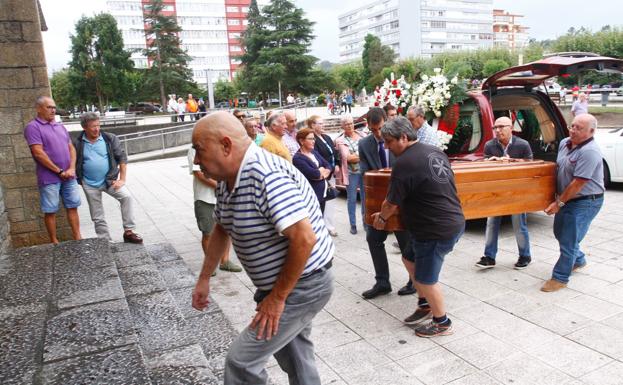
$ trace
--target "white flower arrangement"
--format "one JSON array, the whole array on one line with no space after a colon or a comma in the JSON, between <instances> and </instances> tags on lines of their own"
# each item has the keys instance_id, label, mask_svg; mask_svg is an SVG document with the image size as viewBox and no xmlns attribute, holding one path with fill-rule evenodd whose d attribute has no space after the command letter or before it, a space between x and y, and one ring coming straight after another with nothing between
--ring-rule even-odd
<instances>
[{"instance_id":1,"label":"white flower arrangement","mask_svg":"<svg viewBox=\"0 0 623 385\"><path fill-rule=\"evenodd\" d=\"M443 73L441 68L435 68L433 77L425 74L421 76L422 82L414 87L411 103L422 106L425 110L432 112L437 119L442 116L444 108L448 106L453 98L453 95L456 91L461 89L458 78L456 76L449 80ZM464 93L464 89L458 92Z\"/></svg>"},{"instance_id":2,"label":"white flower arrangement","mask_svg":"<svg viewBox=\"0 0 623 385\"><path fill-rule=\"evenodd\" d=\"M397 112L400 114L405 114L411 103L411 90L412 86L406 81L404 75L397 79L396 80L393 73L391 73L391 79L386 79L381 87L377 86L374 92L374 106L382 107L389 104L397 108Z\"/></svg>"},{"instance_id":3,"label":"white flower arrangement","mask_svg":"<svg viewBox=\"0 0 623 385\"><path fill-rule=\"evenodd\" d=\"M443 151L447 149L450 142L453 136L453 135L441 130L436 130L436 131L438 138L438 147Z\"/></svg>"}]
</instances>

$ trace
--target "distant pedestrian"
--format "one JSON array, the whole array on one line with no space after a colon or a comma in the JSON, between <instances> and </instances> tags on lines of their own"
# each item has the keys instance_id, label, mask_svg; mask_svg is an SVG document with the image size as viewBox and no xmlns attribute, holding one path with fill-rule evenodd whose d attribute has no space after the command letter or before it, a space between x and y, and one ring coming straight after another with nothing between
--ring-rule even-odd
<instances>
[{"instance_id":1,"label":"distant pedestrian","mask_svg":"<svg viewBox=\"0 0 623 385\"><path fill-rule=\"evenodd\" d=\"M582 93L580 93L578 99L574 101L571 108L571 112L574 117L579 115L588 113L588 99L586 94Z\"/></svg>"},{"instance_id":2,"label":"distant pedestrian","mask_svg":"<svg viewBox=\"0 0 623 385\"><path fill-rule=\"evenodd\" d=\"M175 95L171 94L167 105L167 111L171 116L171 121L173 122L177 122L178 118L178 103L175 99Z\"/></svg>"},{"instance_id":3,"label":"distant pedestrian","mask_svg":"<svg viewBox=\"0 0 623 385\"><path fill-rule=\"evenodd\" d=\"M178 116L180 121L183 122L184 122L186 113L186 104L182 98L180 97L178 100Z\"/></svg>"},{"instance_id":4,"label":"distant pedestrian","mask_svg":"<svg viewBox=\"0 0 623 385\"><path fill-rule=\"evenodd\" d=\"M194 98L192 94L188 94L188 97L186 103L186 112L189 114L190 120L197 120L197 116L198 106L197 102Z\"/></svg>"},{"instance_id":5,"label":"distant pedestrian","mask_svg":"<svg viewBox=\"0 0 623 385\"><path fill-rule=\"evenodd\" d=\"M207 112L207 109L204 100L201 98L200 97L198 104L198 114L197 114L199 119L205 116Z\"/></svg>"}]
</instances>

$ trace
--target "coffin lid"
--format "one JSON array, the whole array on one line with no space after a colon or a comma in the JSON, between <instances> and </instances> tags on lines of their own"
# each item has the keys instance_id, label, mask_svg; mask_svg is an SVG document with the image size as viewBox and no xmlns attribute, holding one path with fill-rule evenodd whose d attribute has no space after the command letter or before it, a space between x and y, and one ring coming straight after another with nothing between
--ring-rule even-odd
<instances>
[{"instance_id":1,"label":"coffin lid","mask_svg":"<svg viewBox=\"0 0 623 385\"><path fill-rule=\"evenodd\" d=\"M623 73L623 60L601 56L595 54L578 52L553 55L537 61L505 69L494 74L484 81L481 89L486 90L492 87L515 86L530 86L535 87L541 84L547 79L557 76L565 77L578 72L588 70L595 70L604 72Z\"/></svg>"}]
</instances>

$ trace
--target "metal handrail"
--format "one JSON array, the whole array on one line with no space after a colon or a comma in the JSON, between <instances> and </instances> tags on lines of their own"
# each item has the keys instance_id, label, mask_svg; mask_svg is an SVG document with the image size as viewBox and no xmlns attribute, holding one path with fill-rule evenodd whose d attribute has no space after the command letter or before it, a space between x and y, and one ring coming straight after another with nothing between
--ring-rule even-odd
<instances>
[{"instance_id":1,"label":"metal handrail","mask_svg":"<svg viewBox=\"0 0 623 385\"><path fill-rule=\"evenodd\" d=\"M165 139L165 135L170 135L177 134L183 132L191 131L193 127L187 127L193 125L194 127L194 122L193 124L184 125L180 126L174 126L158 129L122 135L117 136L121 142L123 142L125 153L128 154L128 143L132 141L156 137L161 137L161 152L164 154L166 147ZM180 129L176 129L171 131L164 132L164 130L174 128L179 128L181 127L185 127ZM147 133L146 135L141 135L139 136L136 134L142 134ZM131 135L136 135L138 136L132 137L128 137Z\"/></svg>"}]
</instances>

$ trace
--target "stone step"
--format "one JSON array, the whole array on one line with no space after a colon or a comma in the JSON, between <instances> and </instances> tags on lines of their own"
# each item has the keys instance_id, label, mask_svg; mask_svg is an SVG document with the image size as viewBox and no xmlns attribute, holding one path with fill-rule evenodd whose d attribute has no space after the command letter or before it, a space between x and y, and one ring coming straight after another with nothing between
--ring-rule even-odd
<instances>
[{"instance_id":1,"label":"stone step","mask_svg":"<svg viewBox=\"0 0 623 385\"><path fill-rule=\"evenodd\" d=\"M172 247L166 244L148 246L123 244L113 244L97 239L66 242L56 246L49 245L20 249L0 258L0 369L0 384L85 384L90 383L125 384L211 384L222 383L224 355L236 332L215 303L207 312L197 312L190 307L191 292L196 279Z\"/></svg>"}]
</instances>

